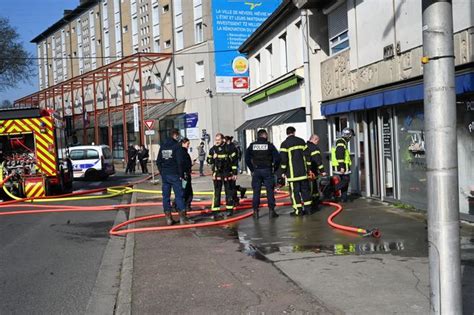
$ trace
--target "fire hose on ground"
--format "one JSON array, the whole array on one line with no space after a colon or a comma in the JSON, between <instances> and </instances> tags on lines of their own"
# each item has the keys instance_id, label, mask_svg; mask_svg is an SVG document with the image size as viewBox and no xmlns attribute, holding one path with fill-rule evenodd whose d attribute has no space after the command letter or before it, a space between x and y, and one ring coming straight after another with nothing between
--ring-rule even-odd
<instances>
[{"instance_id":1,"label":"fire hose on ground","mask_svg":"<svg viewBox=\"0 0 474 315\"><path fill-rule=\"evenodd\" d=\"M159 190L149 190L132 188L132 186L147 181L149 177L144 178L139 181L122 186L103 188L77 192L53 197L31 198L20 198L10 193L4 184L9 180L11 176L7 177L3 180L3 170L0 166L0 185L8 196L14 200L3 202L0 205L0 209L22 208L29 207L29 209L23 210L17 210L0 212L0 217L5 216L52 213L109 211L126 210L132 207L139 207L162 206L162 202L152 202L128 204L96 206L41 205L31 203L36 202L53 202L83 200L89 200L107 198L111 198L125 194L136 193L141 193L158 195L163 193ZM172 230L176 230L217 226L230 224L247 218L252 216L252 210L223 220L203 222L181 225L141 227L122 229L130 224L163 218L165 214L159 214L144 216L123 222L113 227L109 232L112 235L123 235L131 233ZM366 229L334 223L334 219L344 210L342 206L336 203L324 201L320 203L337 209L327 218L327 223L333 228L365 236L371 236L377 238L381 237L381 232L377 229ZM236 212L252 209L251 199L243 199L240 206L235 207ZM213 212L208 208L201 210L188 211L187 214L192 217L211 213ZM276 191L276 199L281 200L289 197L288 193L280 191ZM193 206L210 207L211 201L200 201L198 202L193 202ZM194 195L208 196L212 196L214 192L195 192ZM291 202L286 201L277 202L276 206L291 206ZM88 196L91 194L102 193L106 192L106 194ZM268 206L264 203L261 207ZM178 212L171 215L177 216Z\"/></svg>"}]
</instances>

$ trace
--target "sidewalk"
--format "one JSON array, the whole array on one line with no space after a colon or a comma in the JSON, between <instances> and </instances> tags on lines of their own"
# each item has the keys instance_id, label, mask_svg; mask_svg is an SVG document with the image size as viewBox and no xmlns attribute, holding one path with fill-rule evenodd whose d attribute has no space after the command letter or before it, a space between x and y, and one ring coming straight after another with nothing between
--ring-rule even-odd
<instances>
[{"instance_id":1,"label":"sidewalk","mask_svg":"<svg viewBox=\"0 0 474 315\"><path fill-rule=\"evenodd\" d=\"M429 288L426 228L423 214L400 210L377 201L359 199L346 205L344 211L335 221L370 228L377 227L384 233L381 239L366 238L332 229L325 223L331 209L327 207L310 217L294 218L289 216L290 208L279 208L280 218L269 221L265 208L261 211L263 215L257 222L250 218L230 226L213 228L139 234L135 235L134 263L132 293L132 313L141 314L145 313L206 314L309 313L388 314L392 313L413 314L429 314ZM474 310L474 226L462 226L462 246L464 305L464 314L472 314ZM195 191L211 191L210 177L194 177ZM158 208L137 208L137 216L161 212ZM137 194L137 201L158 200L150 195ZM240 185L249 187L249 176L239 176ZM155 189L160 187L144 183L140 188ZM139 225L143 226L164 224L163 220Z\"/></svg>"}]
</instances>

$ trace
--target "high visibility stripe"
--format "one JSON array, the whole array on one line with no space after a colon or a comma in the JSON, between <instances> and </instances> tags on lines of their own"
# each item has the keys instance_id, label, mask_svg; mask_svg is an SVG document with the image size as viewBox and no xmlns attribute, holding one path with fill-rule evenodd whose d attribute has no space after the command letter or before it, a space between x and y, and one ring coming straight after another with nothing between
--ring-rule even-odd
<instances>
[{"instance_id":1,"label":"high visibility stripe","mask_svg":"<svg viewBox=\"0 0 474 315\"><path fill-rule=\"evenodd\" d=\"M237 155L235 152L230 155L232 157L233 157Z\"/></svg>"},{"instance_id":2,"label":"high visibility stripe","mask_svg":"<svg viewBox=\"0 0 474 315\"><path fill-rule=\"evenodd\" d=\"M318 168L321 169L325 168L323 167L325 166L321 164Z\"/></svg>"},{"instance_id":3,"label":"high visibility stripe","mask_svg":"<svg viewBox=\"0 0 474 315\"><path fill-rule=\"evenodd\" d=\"M291 151L289 154L288 152L289 164L290 172L290 176L292 179L294 175L294 171L292 161L292 156Z\"/></svg>"},{"instance_id":4,"label":"high visibility stripe","mask_svg":"<svg viewBox=\"0 0 474 315\"><path fill-rule=\"evenodd\" d=\"M343 146L345 149L346 145L347 144L342 143L338 143L336 146L336 147L341 146Z\"/></svg>"},{"instance_id":5,"label":"high visibility stripe","mask_svg":"<svg viewBox=\"0 0 474 315\"><path fill-rule=\"evenodd\" d=\"M288 149L284 148L280 148L280 152L288 152Z\"/></svg>"},{"instance_id":6,"label":"high visibility stripe","mask_svg":"<svg viewBox=\"0 0 474 315\"><path fill-rule=\"evenodd\" d=\"M35 183L27 183L25 189L26 198L27 197L41 197L45 195L45 192L44 187L42 182L39 182Z\"/></svg>"},{"instance_id":7,"label":"high visibility stripe","mask_svg":"<svg viewBox=\"0 0 474 315\"><path fill-rule=\"evenodd\" d=\"M290 182L289 184L290 186L290 193L293 205L293 209L294 208L296 213L298 214L298 205L295 198L294 194L294 190L293 183Z\"/></svg>"},{"instance_id":8,"label":"high visibility stripe","mask_svg":"<svg viewBox=\"0 0 474 315\"><path fill-rule=\"evenodd\" d=\"M218 158L227 158L227 155L217 155Z\"/></svg>"},{"instance_id":9,"label":"high visibility stripe","mask_svg":"<svg viewBox=\"0 0 474 315\"><path fill-rule=\"evenodd\" d=\"M282 165L280 166L282 169L286 169L287 167L287 165Z\"/></svg>"},{"instance_id":10,"label":"high visibility stripe","mask_svg":"<svg viewBox=\"0 0 474 315\"><path fill-rule=\"evenodd\" d=\"M232 169L237 169L237 166L232 166Z\"/></svg>"},{"instance_id":11,"label":"high visibility stripe","mask_svg":"<svg viewBox=\"0 0 474 315\"><path fill-rule=\"evenodd\" d=\"M235 207L233 206L226 206L226 209L229 210L233 209Z\"/></svg>"},{"instance_id":12,"label":"high visibility stripe","mask_svg":"<svg viewBox=\"0 0 474 315\"><path fill-rule=\"evenodd\" d=\"M310 201L307 201L302 204L306 205L311 205L312 203L311 199Z\"/></svg>"},{"instance_id":13,"label":"high visibility stripe","mask_svg":"<svg viewBox=\"0 0 474 315\"><path fill-rule=\"evenodd\" d=\"M298 181L307 179L307 175L302 176L293 178L287 178L287 181L291 182L294 181Z\"/></svg>"},{"instance_id":14,"label":"high visibility stripe","mask_svg":"<svg viewBox=\"0 0 474 315\"><path fill-rule=\"evenodd\" d=\"M214 211L219 211L220 209L220 207L212 207L211 210Z\"/></svg>"},{"instance_id":15,"label":"high visibility stripe","mask_svg":"<svg viewBox=\"0 0 474 315\"><path fill-rule=\"evenodd\" d=\"M311 155L312 156L318 154L320 154L320 151L318 150L316 150L312 152Z\"/></svg>"},{"instance_id":16,"label":"high visibility stripe","mask_svg":"<svg viewBox=\"0 0 474 315\"><path fill-rule=\"evenodd\" d=\"M307 148L307 146L306 145L302 146L304 145L297 145L299 146L295 146L288 148L288 151L301 150L306 150Z\"/></svg>"}]
</instances>

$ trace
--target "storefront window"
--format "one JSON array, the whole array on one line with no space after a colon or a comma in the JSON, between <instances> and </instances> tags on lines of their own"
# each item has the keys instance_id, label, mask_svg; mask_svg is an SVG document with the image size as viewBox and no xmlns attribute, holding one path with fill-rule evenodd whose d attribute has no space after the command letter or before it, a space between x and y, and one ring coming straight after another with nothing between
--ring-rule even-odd
<instances>
[{"instance_id":1,"label":"storefront window","mask_svg":"<svg viewBox=\"0 0 474 315\"><path fill-rule=\"evenodd\" d=\"M459 199L460 207L460 212L463 213L474 215L474 164L473 160L474 154L474 97L470 97L458 102L457 109L457 124L458 154L459 191L460 191Z\"/></svg>"},{"instance_id":2,"label":"storefront window","mask_svg":"<svg viewBox=\"0 0 474 315\"><path fill-rule=\"evenodd\" d=\"M426 188L427 184L426 167L424 124L424 120L423 103L406 106L401 106L397 108L398 122L397 128L398 138L398 147L399 151L398 158L398 162L400 170L400 201L422 209L427 209L427 192Z\"/></svg>"}]
</instances>

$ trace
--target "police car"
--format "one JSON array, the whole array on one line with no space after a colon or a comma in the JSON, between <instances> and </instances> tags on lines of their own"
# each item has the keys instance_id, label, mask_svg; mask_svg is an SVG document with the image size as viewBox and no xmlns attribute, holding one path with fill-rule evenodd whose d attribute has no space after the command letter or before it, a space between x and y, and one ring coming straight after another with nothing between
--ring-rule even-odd
<instances>
[{"instance_id":1,"label":"police car","mask_svg":"<svg viewBox=\"0 0 474 315\"><path fill-rule=\"evenodd\" d=\"M108 178L108 176L115 174L115 171L112 153L109 147L105 145L85 145L83 146L77 146L69 148L69 155L72 162L74 178L82 178L94 180L100 179L104 180Z\"/></svg>"}]
</instances>

